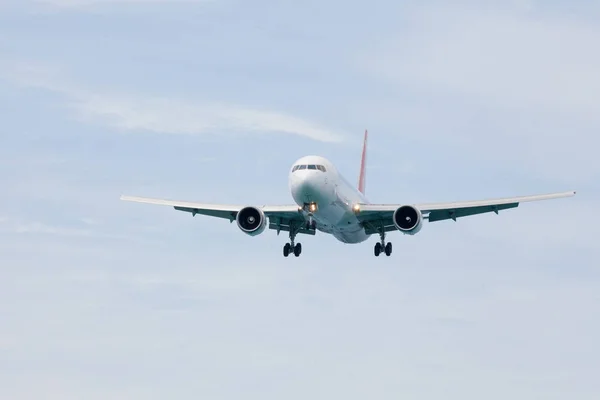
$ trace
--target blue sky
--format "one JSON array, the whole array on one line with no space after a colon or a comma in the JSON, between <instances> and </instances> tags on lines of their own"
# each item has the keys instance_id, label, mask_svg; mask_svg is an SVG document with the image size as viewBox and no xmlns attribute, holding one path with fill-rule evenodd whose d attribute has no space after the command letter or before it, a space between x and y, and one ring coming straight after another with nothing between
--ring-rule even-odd
<instances>
[{"instance_id":1,"label":"blue sky","mask_svg":"<svg viewBox=\"0 0 600 400\"><path fill-rule=\"evenodd\" d=\"M594 2L539 1L371 2L281 2L120 0L5 0L0 3L0 175L4 191L0 206L0 397L15 399L307 398L452 399L598 399L600 366L600 302L599 191L600 67L600 8ZM395 247L393 258L374 259L371 242L348 247L327 236L303 238L303 257L283 260L281 249L287 238L270 231L252 239L225 221L191 216L162 207L119 202L122 194L241 204L290 204L286 175L293 161L307 153L329 156L351 181L357 178L363 129L371 132L367 194L373 202L452 201L577 189L576 198L523 205L506 213L427 225L417 237L389 236Z\"/></svg>"}]
</instances>

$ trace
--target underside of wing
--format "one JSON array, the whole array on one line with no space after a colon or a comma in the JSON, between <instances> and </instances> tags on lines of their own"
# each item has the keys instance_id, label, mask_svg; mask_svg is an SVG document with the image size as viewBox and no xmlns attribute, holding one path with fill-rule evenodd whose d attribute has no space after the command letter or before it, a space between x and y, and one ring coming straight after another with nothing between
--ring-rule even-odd
<instances>
[{"instance_id":1,"label":"underside of wing","mask_svg":"<svg viewBox=\"0 0 600 400\"><path fill-rule=\"evenodd\" d=\"M398 229L398 225L403 223L403 219L394 218L396 211L401 210L410 218L410 209L415 210L419 216L431 222L453 219L454 221L458 218L492 212L498 213L500 211L518 207L520 203L563 198L574 196L576 192L571 191L549 194L482 200L408 205L396 204L362 204L357 207L357 216L362 222L366 232L370 235L382 231L392 231Z\"/></svg>"},{"instance_id":2,"label":"underside of wing","mask_svg":"<svg viewBox=\"0 0 600 400\"><path fill-rule=\"evenodd\" d=\"M492 212L498 213L500 211L518 207L520 203L556 199L574 196L575 191L564 192L540 195L525 196L505 198L482 200L458 202L423 204L415 206L424 214L427 214L429 222L451 219L455 220L457 218L485 213Z\"/></svg>"},{"instance_id":3,"label":"underside of wing","mask_svg":"<svg viewBox=\"0 0 600 400\"><path fill-rule=\"evenodd\" d=\"M245 209L252 208L261 211L268 219L268 228L279 231L289 231L293 228L297 233L314 235L316 231L303 228L305 221L305 217L300 211L297 205L274 205L252 206L192 202L132 196L121 196L121 200L149 204L171 206L176 210L191 213L193 217L198 214L219 218L227 219L231 222L235 221L239 212Z\"/></svg>"},{"instance_id":4,"label":"underside of wing","mask_svg":"<svg viewBox=\"0 0 600 400\"><path fill-rule=\"evenodd\" d=\"M159 199L133 196L121 196L121 200L142 203L171 206L177 210L191 213L195 216L197 214L205 215L215 217L228 219L232 221L236 219L237 213L244 207L237 205L216 204L204 203L199 203L183 201Z\"/></svg>"}]
</instances>

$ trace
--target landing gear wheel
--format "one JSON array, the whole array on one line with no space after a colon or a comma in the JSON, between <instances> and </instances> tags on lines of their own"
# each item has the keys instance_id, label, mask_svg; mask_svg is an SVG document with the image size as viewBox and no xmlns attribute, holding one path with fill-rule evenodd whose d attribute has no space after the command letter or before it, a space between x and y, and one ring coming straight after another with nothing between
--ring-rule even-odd
<instances>
[{"instance_id":1,"label":"landing gear wheel","mask_svg":"<svg viewBox=\"0 0 600 400\"><path fill-rule=\"evenodd\" d=\"M302 251L302 245L299 243L297 243L294 248L294 255L297 257L299 257Z\"/></svg>"},{"instance_id":2,"label":"landing gear wheel","mask_svg":"<svg viewBox=\"0 0 600 400\"><path fill-rule=\"evenodd\" d=\"M290 243L286 243L283 248L283 253L284 257L288 257L290 253L291 249L291 247Z\"/></svg>"},{"instance_id":3,"label":"landing gear wheel","mask_svg":"<svg viewBox=\"0 0 600 400\"><path fill-rule=\"evenodd\" d=\"M389 257L392 253L392 243L390 242L389 241L385 247L385 255Z\"/></svg>"},{"instance_id":4,"label":"landing gear wheel","mask_svg":"<svg viewBox=\"0 0 600 400\"><path fill-rule=\"evenodd\" d=\"M374 250L374 254L377 258L379 256L382 250L382 246L381 243L377 242L375 245Z\"/></svg>"}]
</instances>

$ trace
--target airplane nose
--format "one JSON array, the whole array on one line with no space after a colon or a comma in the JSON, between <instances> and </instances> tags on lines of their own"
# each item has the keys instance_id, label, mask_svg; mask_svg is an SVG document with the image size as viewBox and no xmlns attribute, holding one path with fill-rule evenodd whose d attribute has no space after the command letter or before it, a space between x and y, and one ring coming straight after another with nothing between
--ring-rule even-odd
<instances>
[{"instance_id":1,"label":"airplane nose","mask_svg":"<svg viewBox=\"0 0 600 400\"><path fill-rule=\"evenodd\" d=\"M297 191L305 196L309 196L314 195L315 190L316 186L314 182L306 177L307 176L304 176L299 179L296 186L297 187Z\"/></svg>"},{"instance_id":2,"label":"airplane nose","mask_svg":"<svg viewBox=\"0 0 600 400\"><path fill-rule=\"evenodd\" d=\"M306 174L299 174L296 178L294 184L294 197L298 203L313 202L320 202L323 194L323 186L317 175L308 173Z\"/></svg>"}]
</instances>

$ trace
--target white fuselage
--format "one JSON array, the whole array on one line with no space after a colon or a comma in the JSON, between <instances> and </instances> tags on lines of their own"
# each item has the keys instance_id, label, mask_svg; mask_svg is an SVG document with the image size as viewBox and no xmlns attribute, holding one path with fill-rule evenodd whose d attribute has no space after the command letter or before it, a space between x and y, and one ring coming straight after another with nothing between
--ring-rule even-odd
<instances>
[{"instance_id":1,"label":"white fuselage","mask_svg":"<svg viewBox=\"0 0 600 400\"><path fill-rule=\"evenodd\" d=\"M320 231L331 234L340 241L346 243L361 243L369 238L364 229L360 224L353 210L355 204L368 202L364 195L356 188L348 182L344 178L337 170L333 164L323 157L315 156L308 156L300 159L294 163L289 174L289 187L294 201L301 207L314 202L317 206L311 217L316 223L316 228ZM301 169L297 169L299 165Z\"/></svg>"}]
</instances>

